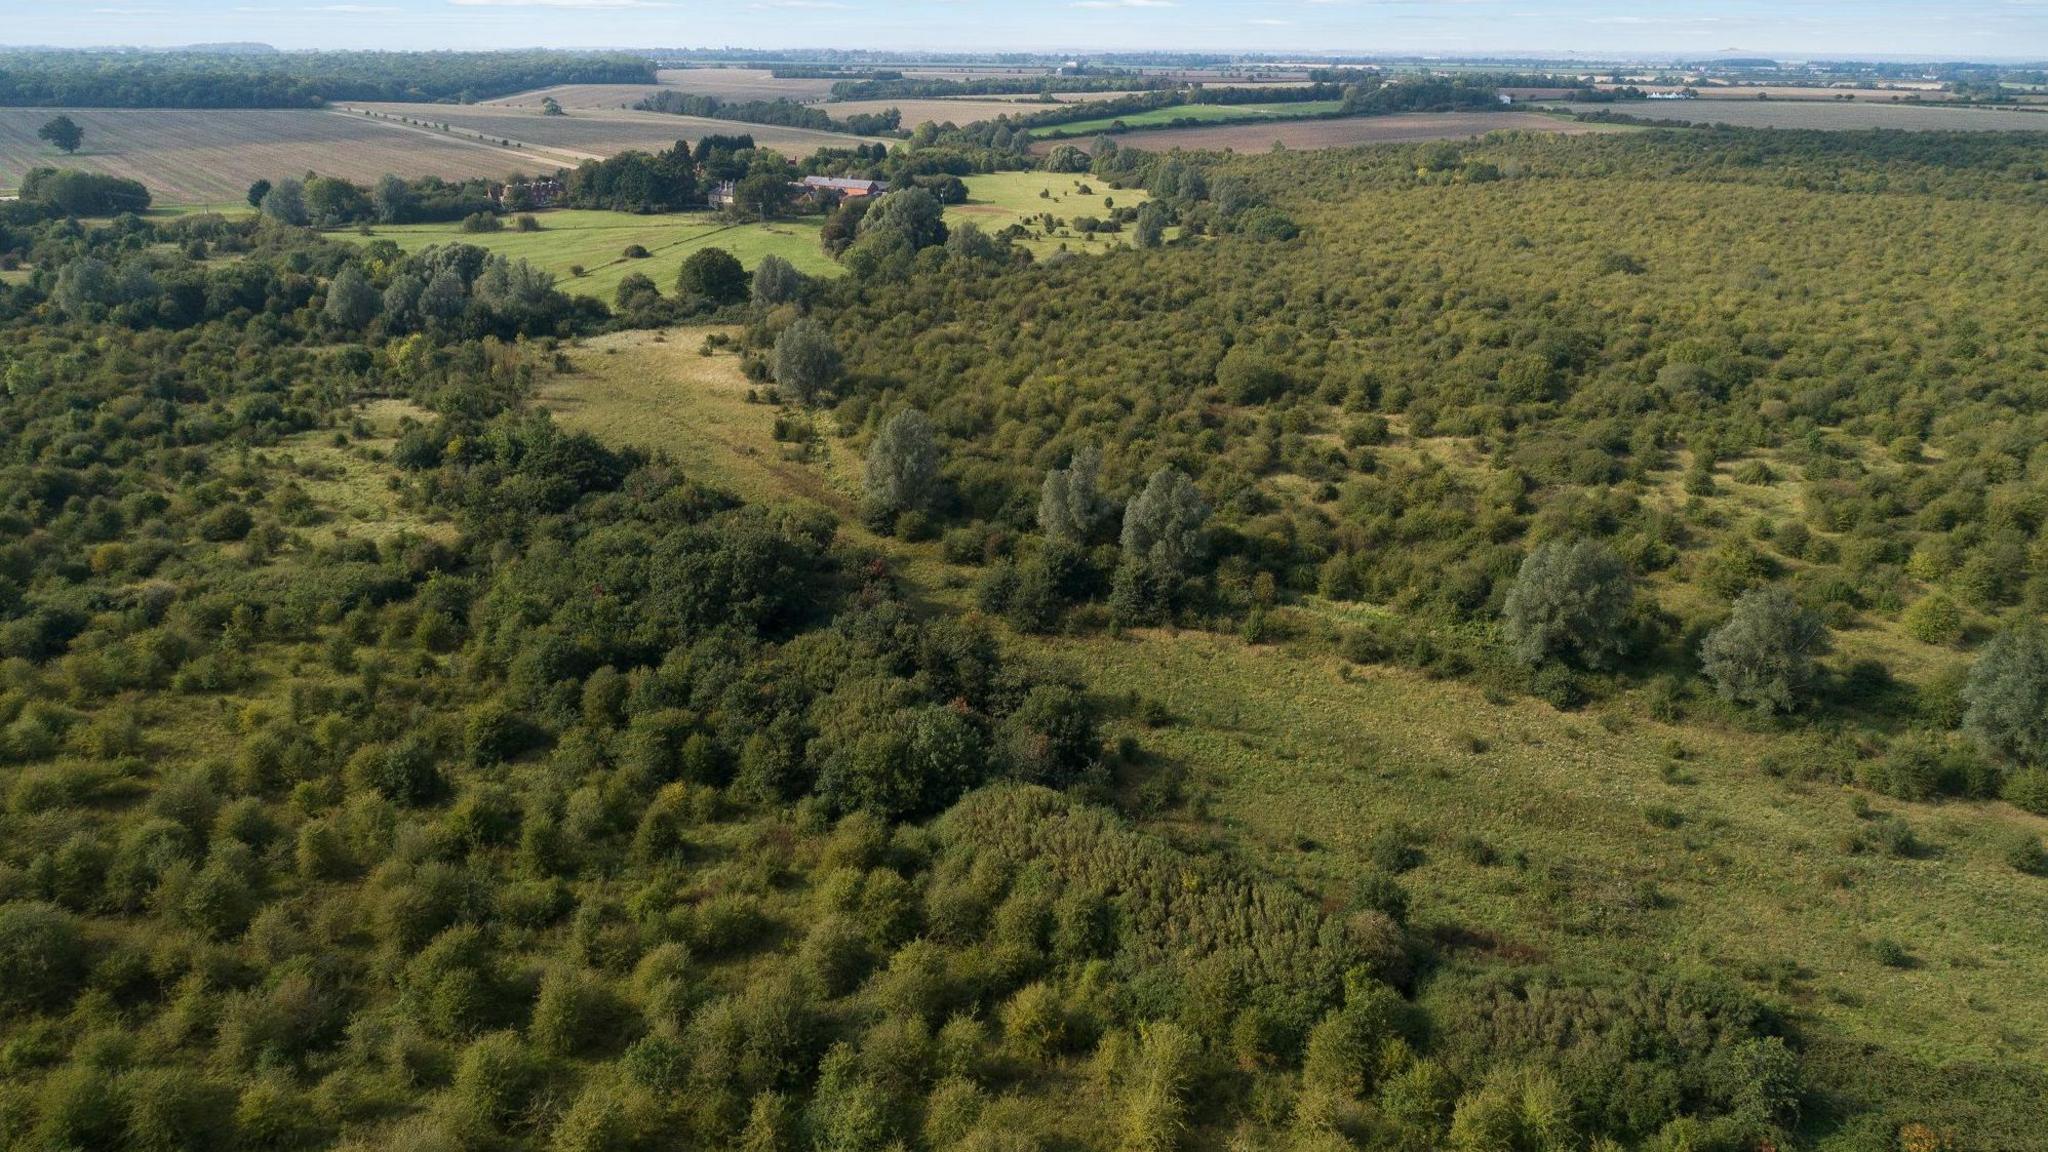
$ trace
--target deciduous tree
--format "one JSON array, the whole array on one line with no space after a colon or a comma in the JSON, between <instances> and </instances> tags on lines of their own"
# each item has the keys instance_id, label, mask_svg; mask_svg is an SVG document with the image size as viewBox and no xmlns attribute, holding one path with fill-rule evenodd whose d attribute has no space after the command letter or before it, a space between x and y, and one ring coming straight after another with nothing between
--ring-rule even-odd
<instances>
[{"instance_id":1,"label":"deciduous tree","mask_svg":"<svg viewBox=\"0 0 2048 1152\"><path fill-rule=\"evenodd\" d=\"M1592 540L1552 541L1540 545L1525 559L1504 603L1506 634L1517 658L1528 665L1560 660L1595 669L1609 667L1626 653L1628 623L1634 596L1633 583L1623 561L1606 545Z\"/></svg>"},{"instance_id":2,"label":"deciduous tree","mask_svg":"<svg viewBox=\"0 0 2048 1152\"><path fill-rule=\"evenodd\" d=\"M1754 706L1762 712L1793 712L1809 697L1816 672L1816 658L1830 649L1827 629L1821 618L1781 587L1749 591L1737 601L1730 619L1708 636L1701 649L1702 668L1724 698Z\"/></svg>"}]
</instances>

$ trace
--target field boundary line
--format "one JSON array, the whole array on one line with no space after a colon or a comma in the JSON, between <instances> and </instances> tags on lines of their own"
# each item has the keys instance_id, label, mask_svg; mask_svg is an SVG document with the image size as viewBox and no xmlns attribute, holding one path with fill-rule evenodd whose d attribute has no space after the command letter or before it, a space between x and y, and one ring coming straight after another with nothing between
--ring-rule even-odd
<instances>
[{"instance_id":1,"label":"field boundary line","mask_svg":"<svg viewBox=\"0 0 2048 1152\"><path fill-rule=\"evenodd\" d=\"M575 167L585 160L602 160L602 156L534 144L528 141L518 141L526 151L510 148L492 142L481 134L451 126L446 132L407 123L368 109L328 108L328 113L355 121L367 121L392 130L410 132L438 139L450 139L467 146L483 149L523 160L538 160Z\"/></svg>"}]
</instances>

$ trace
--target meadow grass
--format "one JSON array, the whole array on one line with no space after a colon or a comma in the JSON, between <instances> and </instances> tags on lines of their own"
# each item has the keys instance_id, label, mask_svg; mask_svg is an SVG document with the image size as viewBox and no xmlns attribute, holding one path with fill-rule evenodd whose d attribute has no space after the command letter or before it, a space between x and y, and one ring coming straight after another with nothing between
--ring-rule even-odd
<instances>
[{"instance_id":1,"label":"meadow grass","mask_svg":"<svg viewBox=\"0 0 2048 1152\"><path fill-rule=\"evenodd\" d=\"M288 437L268 454L282 465L319 511L318 521L302 529L314 544L324 545L344 536L382 543L402 534L452 541L457 531L445 520L428 518L402 506L388 459L406 419L431 424L434 415L404 400L380 399L363 404L358 417L364 434L341 434L329 429L313 430Z\"/></svg>"},{"instance_id":2,"label":"meadow grass","mask_svg":"<svg viewBox=\"0 0 2048 1152\"><path fill-rule=\"evenodd\" d=\"M1822 755L1821 738L1728 711L1699 690L1677 723L1656 721L1639 685L1578 713L1396 668L1356 666L1330 653L1332 631L1386 613L1376 606L1313 601L1279 613L1291 641L1261 646L1218 634L1161 631L1006 639L1018 652L1071 669L1111 708L1111 735L1132 737L1144 751L1128 793L1179 796L1153 809L1147 824L1192 848L1223 851L1339 905L1383 858L1385 840L1398 834L1421 846L1421 864L1403 878L1415 898L1415 918L1454 970L1543 961L1567 968L1712 971L1745 982L1820 1044L1876 1046L1894 1066L1947 1067L1959 1060L2048 1060L2048 884L2014 872L2001 847L2019 829L2048 834L2048 823L2000 804L1907 804L1845 787L1806 772ZM821 439L806 455L774 441L776 406L750 401L734 355L700 356L705 328L602 337L572 350L573 371L548 381L539 398L562 421L614 442L667 451L690 474L756 499L802 499L835 509L854 542L888 550L924 604L968 608L975 571L943 563L935 546L875 538L855 520L860 462L822 416L781 411L812 422ZM1873 832L1894 820L1913 829L1915 847L1902 853L1871 846ZM1770 507L1778 495L1731 485L1714 499ZM1141 724L1130 706L1136 694L1169 717ZM1904 965L1884 959L1891 943L1904 947Z\"/></svg>"},{"instance_id":3,"label":"meadow grass","mask_svg":"<svg viewBox=\"0 0 2048 1152\"><path fill-rule=\"evenodd\" d=\"M998 173L967 178L969 197L967 203L946 208L948 223L971 221L991 234L1017 223L1033 230L1020 243L1039 257L1062 248L1079 251L1129 244L1131 232L1086 237L1071 228L1072 219L1083 216L1108 217L1112 211L1111 202L1120 207L1145 203L1150 194L1139 188L1113 188L1101 179L1087 175L1033 171ZM1036 218L1049 212L1065 224L1047 235Z\"/></svg>"},{"instance_id":4,"label":"meadow grass","mask_svg":"<svg viewBox=\"0 0 2048 1152\"><path fill-rule=\"evenodd\" d=\"M520 233L509 218L504 232L467 233L456 223L373 226L365 239L390 239L410 253L432 245L474 244L510 258L523 259L557 276L564 291L611 301L625 276L635 273L649 276L665 293L672 292L681 263L693 252L715 246L733 253L750 271L767 255L781 256L808 275L837 276L841 267L824 253L819 239L822 217L810 216L734 225L709 212L644 215L596 210L562 209L534 214L542 230ZM1113 189L1089 177L1037 172L1014 172L968 177L969 201L945 210L949 222L973 221L991 233L1047 211L1066 221L1081 215L1109 216L1104 197L1121 204L1142 203L1148 195L1140 189ZM1087 238L1067 227L1026 238L1023 245L1041 256L1062 247L1085 251L1128 242L1128 233ZM634 244L649 251L649 258L631 260L622 254ZM362 235L355 231L334 231L337 240ZM1093 187L1095 194L1081 195L1080 186Z\"/></svg>"},{"instance_id":5,"label":"meadow grass","mask_svg":"<svg viewBox=\"0 0 2048 1152\"><path fill-rule=\"evenodd\" d=\"M567 209L535 214L543 228L536 232L519 232L508 221L504 232L470 234L454 223L375 226L369 238L391 239L409 253L433 245L470 243L514 259L523 259L557 276L564 291L610 301L627 274L649 275L666 294L673 291L680 266L690 254L707 247L725 248L750 269L769 254L779 256L812 275L836 275L839 266L823 253L818 237L822 218L808 217L733 225L708 212L645 216L619 212ZM631 259L622 254L636 244L650 253L647 258ZM585 275L573 275L579 265Z\"/></svg>"}]
</instances>

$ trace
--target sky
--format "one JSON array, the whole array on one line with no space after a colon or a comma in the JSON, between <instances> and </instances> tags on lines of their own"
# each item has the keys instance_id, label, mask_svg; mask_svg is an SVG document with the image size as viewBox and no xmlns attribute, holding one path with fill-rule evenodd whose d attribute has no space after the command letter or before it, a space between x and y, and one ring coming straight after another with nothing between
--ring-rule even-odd
<instances>
[{"instance_id":1,"label":"sky","mask_svg":"<svg viewBox=\"0 0 2048 1152\"><path fill-rule=\"evenodd\" d=\"M0 41L10 44L170 46L197 42L258 41L284 48L700 47L1096 51L1178 49L1244 52L1681 55L1735 50L1767 54L2048 60L2048 0L779 0L0 0Z\"/></svg>"}]
</instances>

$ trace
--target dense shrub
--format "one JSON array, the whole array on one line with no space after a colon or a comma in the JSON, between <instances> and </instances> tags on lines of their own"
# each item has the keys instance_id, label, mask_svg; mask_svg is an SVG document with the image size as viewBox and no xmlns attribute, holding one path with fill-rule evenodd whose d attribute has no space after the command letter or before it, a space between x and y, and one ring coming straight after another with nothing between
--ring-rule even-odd
<instances>
[{"instance_id":1,"label":"dense shrub","mask_svg":"<svg viewBox=\"0 0 2048 1152\"><path fill-rule=\"evenodd\" d=\"M0 905L0 1006L16 1011L60 1007L85 977L87 966L85 942L73 916L50 904L18 901Z\"/></svg>"},{"instance_id":2,"label":"dense shrub","mask_svg":"<svg viewBox=\"0 0 2048 1152\"><path fill-rule=\"evenodd\" d=\"M1730 619L1708 636L1700 651L1703 670L1723 697L1768 712L1791 712L1809 700L1816 672L1815 658L1829 650L1827 630L1819 617L1782 588L1749 592L1737 601Z\"/></svg>"},{"instance_id":3,"label":"dense shrub","mask_svg":"<svg viewBox=\"0 0 2048 1152\"><path fill-rule=\"evenodd\" d=\"M1622 561L1609 547L1593 541L1550 541L1536 548L1523 563L1515 582L1510 586L1503 610L1508 639L1517 658L1532 665L1557 658L1593 668L1607 667L1627 653L1629 620L1634 594L1633 583Z\"/></svg>"}]
</instances>

